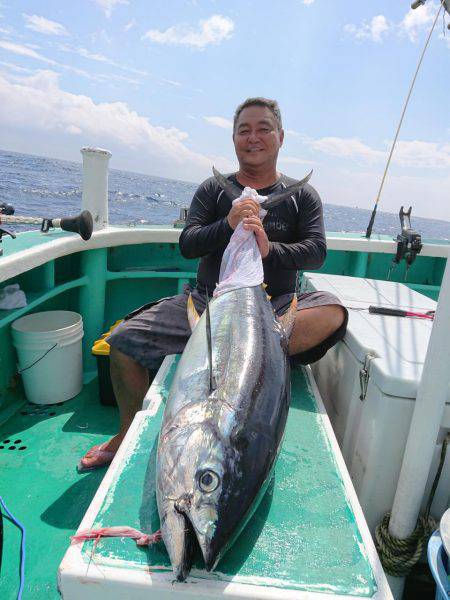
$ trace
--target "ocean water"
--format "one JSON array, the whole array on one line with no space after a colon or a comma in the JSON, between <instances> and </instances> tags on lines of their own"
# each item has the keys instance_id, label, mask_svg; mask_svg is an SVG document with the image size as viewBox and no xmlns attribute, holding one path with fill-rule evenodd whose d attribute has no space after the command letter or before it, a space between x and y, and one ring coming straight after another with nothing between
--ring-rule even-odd
<instances>
[{"instance_id":1,"label":"ocean water","mask_svg":"<svg viewBox=\"0 0 450 600\"><path fill-rule=\"evenodd\" d=\"M0 202L13 205L16 215L56 218L75 215L80 213L82 189L82 165L78 163L0 150ZM112 169L109 173L109 219L111 224L170 224L179 217L180 207L188 207L197 186L192 183ZM340 206L324 203L325 224L327 231L342 232L365 232L370 216L370 210ZM450 239L450 222L416 217L413 209L412 226L421 233L423 238ZM399 215L378 211L373 232L395 237L400 230ZM7 225L14 231L38 229L37 225Z\"/></svg>"}]
</instances>

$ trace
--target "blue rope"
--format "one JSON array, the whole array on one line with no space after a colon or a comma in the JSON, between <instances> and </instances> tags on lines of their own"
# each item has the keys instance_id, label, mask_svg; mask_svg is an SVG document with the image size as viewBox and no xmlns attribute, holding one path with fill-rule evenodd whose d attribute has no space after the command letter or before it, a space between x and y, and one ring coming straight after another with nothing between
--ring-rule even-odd
<instances>
[{"instance_id":1,"label":"blue rope","mask_svg":"<svg viewBox=\"0 0 450 600\"><path fill-rule=\"evenodd\" d=\"M26 535L24 526L12 515L6 506L2 497L0 495L0 503L7 515L11 520L21 531L21 538L20 561L20 585L17 597L17 600L21 600L23 591L25 576L25 543Z\"/></svg>"}]
</instances>

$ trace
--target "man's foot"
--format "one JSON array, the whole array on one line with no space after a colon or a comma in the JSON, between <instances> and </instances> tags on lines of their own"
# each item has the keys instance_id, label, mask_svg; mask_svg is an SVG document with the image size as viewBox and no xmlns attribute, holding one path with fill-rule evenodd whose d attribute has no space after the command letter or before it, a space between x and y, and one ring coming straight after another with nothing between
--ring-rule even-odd
<instances>
[{"instance_id":1,"label":"man's foot","mask_svg":"<svg viewBox=\"0 0 450 600\"><path fill-rule=\"evenodd\" d=\"M98 469L109 465L112 461L123 439L123 436L117 435L110 440L102 444L93 446L80 461L77 467L78 472L81 473Z\"/></svg>"}]
</instances>

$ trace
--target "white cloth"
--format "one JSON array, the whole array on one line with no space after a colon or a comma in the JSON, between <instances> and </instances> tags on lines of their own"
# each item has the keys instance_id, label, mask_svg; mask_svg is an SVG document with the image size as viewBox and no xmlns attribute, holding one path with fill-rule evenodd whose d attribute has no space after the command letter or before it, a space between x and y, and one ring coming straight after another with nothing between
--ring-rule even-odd
<instances>
[{"instance_id":1,"label":"white cloth","mask_svg":"<svg viewBox=\"0 0 450 600\"><path fill-rule=\"evenodd\" d=\"M245 230L241 221L235 229L225 250L222 258L219 278L219 282L214 291L213 296L216 297L226 292L245 287L252 287L262 284L264 279L264 274L262 260L255 236L253 231ZM268 198L265 196L259 196L256 191L249 187L245 187L240 197L233 201L233 205L245 199L251 198L260 204ZM266 215L267 211L260 209L259 215L261 219Z\"/></svg>"},{"instance_id":2,"label":"white cloth","mask_svg":"<svg viewBox=\"0 0 450 600\"><path fill-rule=\"evenodd\" d=\"M27 302L25 294L20 288L19 284L13 284L5 286L3 289L0 289L0 310L8 310L17 308L21 308L27 306Z\"/></svg>"}]
</instances>

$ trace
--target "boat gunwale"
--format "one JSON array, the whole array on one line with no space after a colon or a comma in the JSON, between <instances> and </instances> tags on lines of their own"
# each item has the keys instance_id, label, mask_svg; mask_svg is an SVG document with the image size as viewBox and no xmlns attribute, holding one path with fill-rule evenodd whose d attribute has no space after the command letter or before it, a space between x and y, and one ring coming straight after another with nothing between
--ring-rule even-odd
<instances>
[{"instance_id":1,"label":"boat gunwale","mask_svg":"<svg viewBox=\"0 0 450 600\"><path fill-rule=\"evenodd\" d=\"M89 241L83 241L79 236L58 232L47 233L48 241L10 254L4 254L0 259L0 283L46 263L57 258L82 251L126 245L157 243L165 243L178 244L181 229L167 226L157 226L132 228L128 227L109 227L94 233ZM326 235L328 251L345 251L367 253L396 254L396 240L384 239L372 239L368 240L361 234L347 234L343 238L331 232ZM440 243L436 239L436 243L424 242L420 256L449 258L450 250L450 244ZM23 236L30 232L22 232L17 235ZM8 240L9 246L13 244L15 240Z\"/></svg>"}]
</instances>

